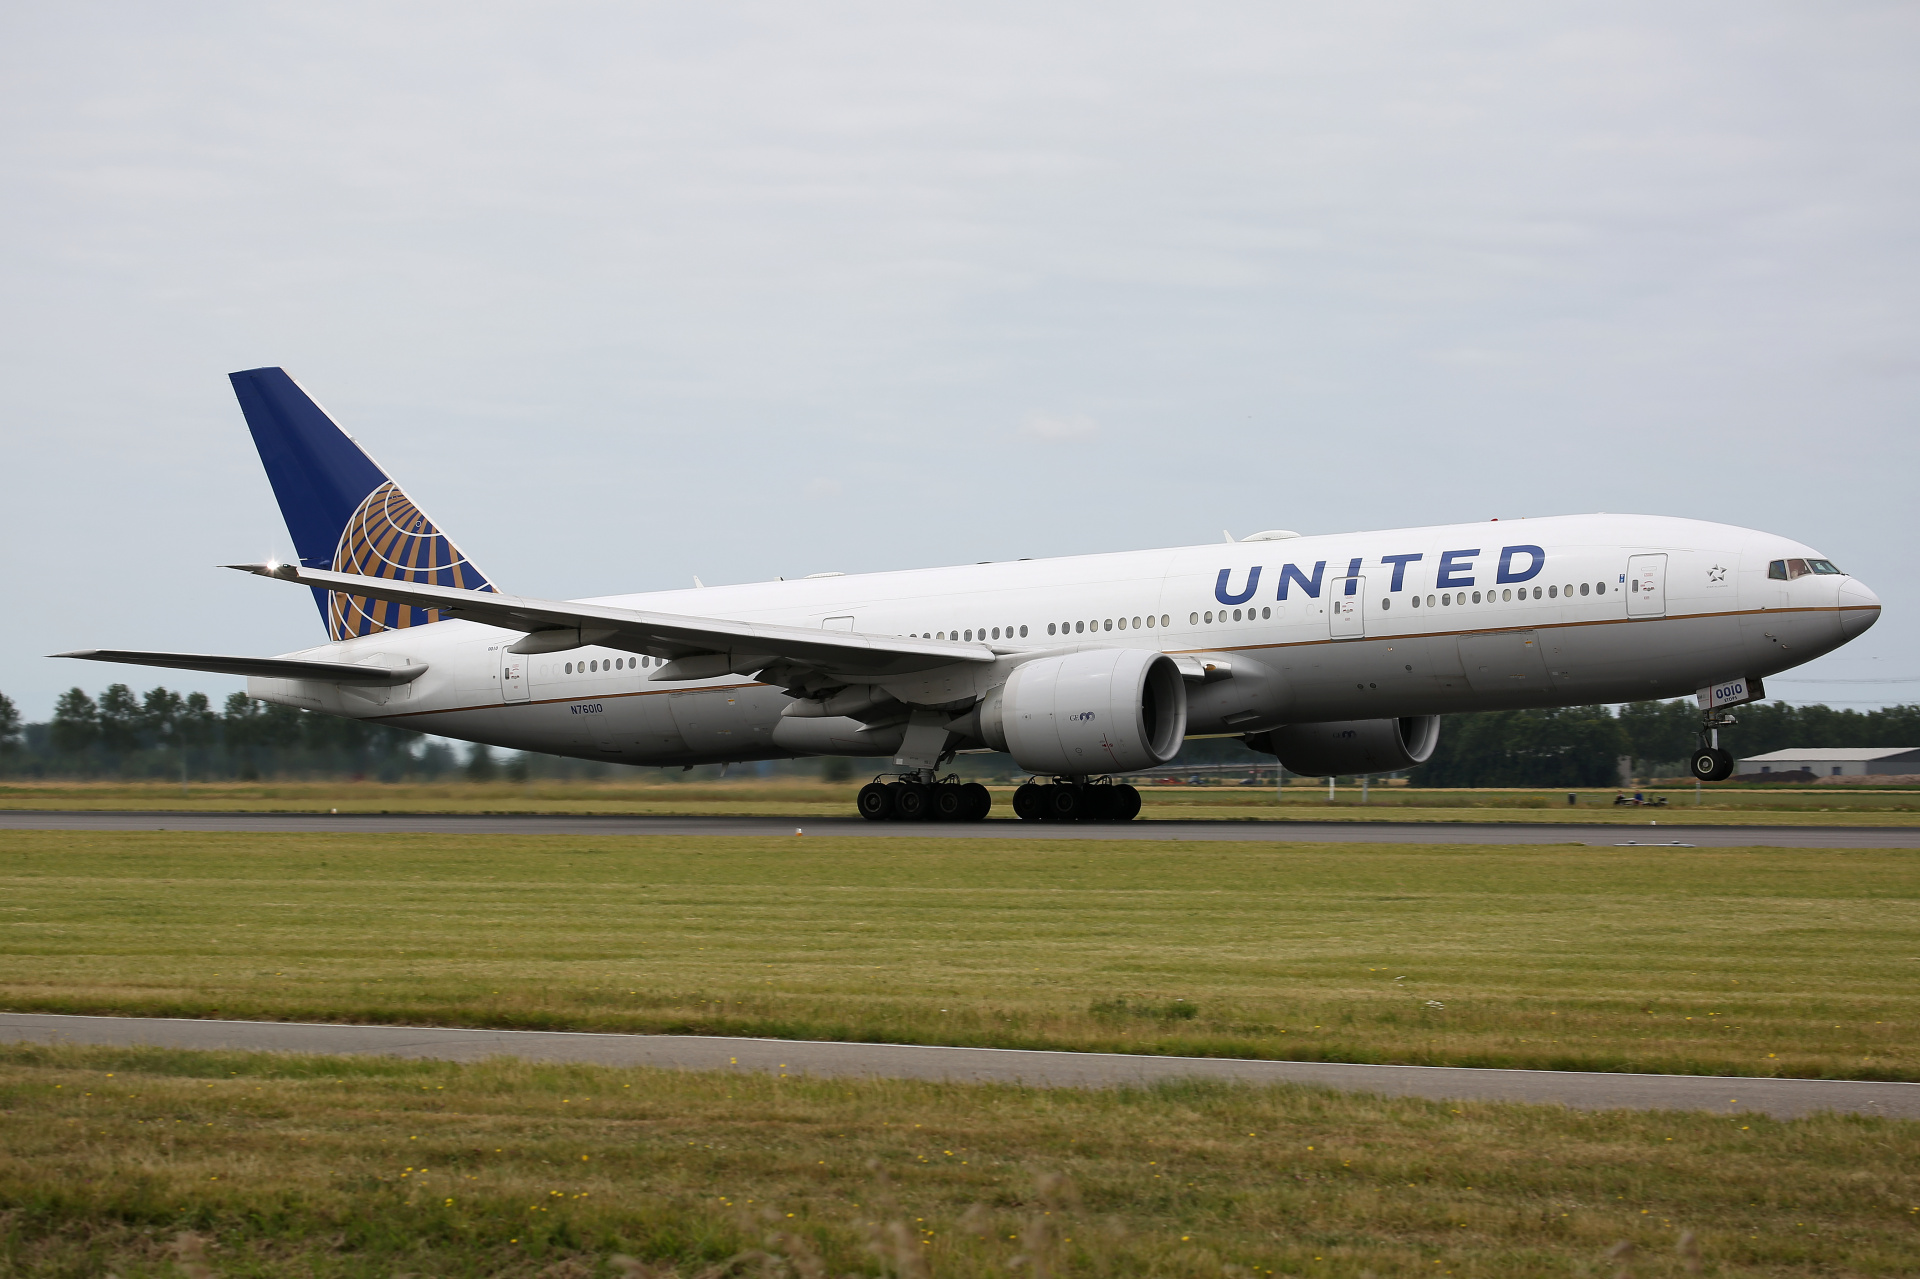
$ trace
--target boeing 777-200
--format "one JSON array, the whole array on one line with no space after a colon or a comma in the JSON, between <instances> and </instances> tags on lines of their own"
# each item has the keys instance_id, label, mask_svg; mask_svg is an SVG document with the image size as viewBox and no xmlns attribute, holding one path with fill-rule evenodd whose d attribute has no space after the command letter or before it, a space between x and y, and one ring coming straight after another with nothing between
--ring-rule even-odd
<instances>
[{"instance_id":1,"label":"boeing 777-200","mask_svg":"<svg viewBox=\"0 0 1920 1279\"><path fill-rule=\"evenodd\" d=\"M957 751L1003 751L1036 779L1016 792L1014 811L1024 819L1132 818L1140 796L1114 779L1171 761L1187 736L1234 735L1304 776L1405 770L1430 758L1444 713L1698 696L1703 716L1693 773L1717 781L1733 768L1716 739L1729 707L1764 696L1763 678L1834 650L1878 620L1877 596L1810 546L1766 532L1682 518L1596 514L1314 536L1275 531L1224 544L794 580L566 601L502 593L282 369L268 367L230 375L299 559L231 567L312 588L329 642L272 658L94 649L61 656L245 675L254 699L505 747L641 766L680 766L806 756L889 757L894 777L861 788L857 808L868 819L981 819L990 803L986 790L938 775Z\"/></svg>"}]
</instances>

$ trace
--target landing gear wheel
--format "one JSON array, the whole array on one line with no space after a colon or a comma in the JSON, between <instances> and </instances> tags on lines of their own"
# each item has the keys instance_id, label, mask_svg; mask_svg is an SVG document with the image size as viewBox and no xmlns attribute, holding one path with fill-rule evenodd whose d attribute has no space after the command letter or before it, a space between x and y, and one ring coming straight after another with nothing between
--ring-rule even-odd
<instances>
[{"instance_id":1,"label":"landing gear wheel","mask_svg":"<svg viewBox=\"0 0 1920 1279\"><path fill-rule=\"evenodd\" d=\"M933 797L930 792L933 788L921 783L903 783L895 799L895 810L900 820L913 821L925 820L932 815Z\"/></svg>"},{"instance_id":2,"label":"landing gear wheel","mask_svg":"<svg viewBox=\"0 0 1920 1279\"><path fill-rule=\"evenodd\" d=\"M983 820L992 808L992 795L982 783L967 783L960 787L968 802L963 820L976 821Z\"/></svg>"},{"instance_id":3,"label":"landing gear wheel","mask_svg":"<svg viewBox=\"0 0 1920 1279\"><path fill-rule=\"evenodd\" d=\"M932 787L932 818L939 821L960 821L969 818L971 805L969 797L962 786L954 784L945 784Z\"/></svg>"},{"instance_id":4,"label":"landing gear wheel","mask_svg":"<svg viewBox=\"0 0 1920 1279\"><path fill-rule=\"evenodd\" d=\"M881 784L888 798L888 805L887 816L889 820L901 820L905 817L901 808L901 798L907 788L906 784L898 781Z\"/></svg>"},{"instance_id":5,"label":"landing gear wheel","mask_svg":"<svg viewBox=\"0 0 1920 1279\"><path fill-rule=\"evenodd\" d=\"M893 804L886 785L878 782L864 785L858 793L856 802L857 810L860 816L871 821L883 821L893 816Z\"/></svg>"},{"instance_id":6,"label":"landing gear wheel","mask_svg":"<svg viewBox=\"0 0 1920 1279\"><path fill-rule=\"evenodd\" d=\"M1116 815L1116 798L1113 786L1088 786L1081 791L1081 820L1092 821L1112 821Z\"/></svg>"},{"instance_id":7,"label":"landing gear wheel","mask_svg":"<svg viewBox=\"0 0 1920 1279\"><path fill-rule=\"evenodd\" d=\"M1015 815L1022 821L1041 821L1046 816L1047 803L1046 802L1047 788L1029 781L1017 788L1013 797L1012 804Z\"/></svg>"},{"instance_id":8,"label":"landing gear wheel","mask_svg":"<svg viewBox=\"0 0 1920 1279\"><path fill-rule=\"evenodd\" d=\"M1112 818L1119 821L1130 821L1137 817L1141 807L1141 797L1138 789L1130 785L1120 785L1112 788L1114 792Z\"/></svg>"},{"instance_id":9,"label":"landing gear wheel","mask_svg":"<svg viewBox=\"0 0 1920 1279\"><path fill-rule=\"evenodd\" d=\"M1055 785L1045 787L1045 816L1050 820L1072 821L1081 819L1086 813L1082 789L1073 785Z\"/></svg>"},{"instance_id":10,"label":"landing gear wheel","mask_svg":"<svg viewBox=\"0 0 1920 1279\"><path fill-rule=\"evenodd\" d=\"M1697 749L1690 758L1690 770L1699 781L1723 781L1734 773L1734 761L1729 752L1715 747Z\"/></svg>"}]
</instances>

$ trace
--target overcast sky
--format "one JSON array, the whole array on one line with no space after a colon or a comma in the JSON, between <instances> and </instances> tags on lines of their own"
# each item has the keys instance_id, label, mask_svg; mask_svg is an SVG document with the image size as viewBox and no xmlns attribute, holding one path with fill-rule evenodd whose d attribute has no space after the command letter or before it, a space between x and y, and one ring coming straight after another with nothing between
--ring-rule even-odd
<instances>
[{"instance_id":1,"label":"overcast sky","mask_svg":"<svg viewBox=\"0 0 1920 1279\"><path fill-rule=\"evenodd\" d=\"M42 719L60 688L119 680L228 692L240 681L43 660L82 645L275 653L324 637L306 593L213 567L292 549L224 375L276 363L298 377L505 590L559 596L1199 542L1275 527L1321 532L1597 510L1697 515L1805 539L1880 591L1888 612L1864 639L1806 669L1821 684L1768 681L1777 696L1863 705L1920 698L1914 522L1920 370L1920 5L1902 4L981 4L9 5L0 19L0 252L6 693Z\"/></svg>"}]
</instances>

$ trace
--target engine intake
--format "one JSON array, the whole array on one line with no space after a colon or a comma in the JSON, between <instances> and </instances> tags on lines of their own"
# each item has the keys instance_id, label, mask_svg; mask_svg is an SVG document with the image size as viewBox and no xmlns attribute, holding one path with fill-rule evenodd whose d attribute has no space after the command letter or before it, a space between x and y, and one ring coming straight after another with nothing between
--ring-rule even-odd
<instances>
[{"instance_id":1,"label":"engine intake","mask_svg":"<svg viewBox=\"0 0 1920 1279\"><path fill-rule=\"evenodd\" d=\"M1438 742L1440 717L1429 715L1386 719L1295 724L1243 738L1249 748L1275 755L1286 770L1305 776L1355 775L1399 771L1428 761Z\"/></svg>"},{"instance_id":2,"label":"engine intake","mask_svg":"<svg viewBox=\"0 0 1920 1279\"><path fill-rule=\"evenodd\" d=\"M980 708L980 736L990 747L1010 753L1022 769L1044 774L1078 776L1140 770L1167 762L1179 751L1186 729L1186 687L1177 665L1165 654L1139 649L1100 649L1029 661L1018 666L1005 684L987 695Z\"/></svg>"}]
</instances>

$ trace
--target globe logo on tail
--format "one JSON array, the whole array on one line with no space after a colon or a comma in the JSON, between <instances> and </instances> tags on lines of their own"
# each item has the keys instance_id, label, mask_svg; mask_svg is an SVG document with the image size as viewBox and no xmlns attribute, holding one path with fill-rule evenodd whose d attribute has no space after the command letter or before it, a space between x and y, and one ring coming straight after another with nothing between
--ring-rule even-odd
<instances>
[{"instance_id":1,"label":"globe logo on tail","mask_svg":"<svg viewBox=\"0 0 1920 1279\"><path fill-rule=\"evenodd\" d=\"M488 592L494 589L449 539L444 536L395 483L389 480L376 487L361 503L344 527L332 564L332 571ZM328 597L327 618L330 639L338 640L429 624L440 620L441 612L334 591Z\"/></svg>"}]
</instances>

